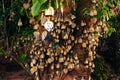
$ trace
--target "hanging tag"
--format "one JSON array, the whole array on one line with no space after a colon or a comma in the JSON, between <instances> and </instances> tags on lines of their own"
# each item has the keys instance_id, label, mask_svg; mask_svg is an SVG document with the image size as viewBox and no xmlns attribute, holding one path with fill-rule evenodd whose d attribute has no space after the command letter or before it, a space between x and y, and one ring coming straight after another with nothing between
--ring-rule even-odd
<instances>
[{"instance_id":1,"label":"hanging tag","mask_svg":"<svg viewBox=\"0 0 120 80\"><path fill-rule=\"evenodd\" d=\"M49 7L49 8L45 10L45 15L48 16L53 16L54 15L54 11L53 7Z\"/></svg>"},{"instance_id":2,"label":"hanging tag","mask_svg":"<svg viewBox=\"0 0 120 80\"><path fill-rule=\"evenodd\" d=\"M41 34L37 31L36 31L33 33L35 37L36 38L38 39L40 35Z\"/></svg>"},{"instance_id":3,"label":"hanging tag","mask_svg":"<svg viewBox=\"0 0 120 80\"><path fill-rule=\"evenodd\" d=\"M44 17L42 18L41 19L41 25L43 26L46 21L46 19L48 18Z\"/></svg>"},{"instance_id":4,"label":"hanging tag","mask_svg":"<svg viewBox=\"0 0 120 80\"><path fill-rule=\"evenodd\" d=\"M45 39L47 35L47 31L43 31L42 34L42 41L45 40Z\"/></svg>"},{"instance_id":5,"label":"hanging tag","mask_svg":"<svg viewBox=\"0 0 120 80\"><path fill-rule=\"evenodd\" d=\"M51 21L46 21L44 25L44 26L47 31L51 31L51 30L53 27L53 22Z\"/></svg>"}]
</instances>

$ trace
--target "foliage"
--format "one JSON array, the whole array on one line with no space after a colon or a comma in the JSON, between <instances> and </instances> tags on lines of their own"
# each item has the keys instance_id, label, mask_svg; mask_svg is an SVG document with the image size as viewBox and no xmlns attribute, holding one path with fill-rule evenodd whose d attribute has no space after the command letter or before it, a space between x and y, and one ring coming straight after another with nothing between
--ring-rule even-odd
<instances>
[{"instance_id":1,"label":"foliage","mask_svg":"<svg viewBox=\"0 0 120 80\"><path fill-rule=\"evenodd\" d=\"M120 61L119 63L120 59L120 10L118 15L114 16L109 20L109 24L114 28L116 29L116 33L115 31L114 34L111 35L110 39L114 39L114 42L113 42L115 46L114 49L115 53L114 51L114 55L115 55L117 56L112 58L115 58L116 62L115 72L116 71L119 75L120 73Z\"/></svg>"},{"instance_id":2,"label":"foliage","mask_svg":"<svg viewBox=\"0 0 120 80\"><path fill-rule=\"evenodd\" d=\"M35 16L33 17L38 16L39 16L43 10L47 9L50 5L51 6L55 8L56 8L56 0L51 0L51 3L50 0L33 0L31 10L32 16Z\"/></svg>"},{"instance_id":3,"label":"foliage","mask_svg":"<svg viewBox=\"0 0 120 80\"><path fill-rule=\"evenodd\" d=\"M33 34L34 30L33 29L33 25L30 24L29 21L32 16L36 19L36 23L39 23L41 14L42 11L46 9L50 6L51 6L56 10L58 4L55 2L59 0L52 0L49 2L50 0L32 0L32 2L28 2L25 0L3 0L5 2L3 3L1 0L0 4L0 23L0 40L3 33L6 34L5 38L8 38L9 46L9 48L14 47L14 45L17 45L17 41L18 37L22 37L21 36L25 38L28 37L32 37L33 39ZM116 31L120 31L120 19L119 17L120 15L116 17L113 11L114 5L119 5L120 3L120 1L118 0L99 0L98 3L98 14L97 16L99 19L104 18L108 20L109 20L108 25L108 33L107 31L108 36L111 36L112 33ZM107 64L106 66L104 59L102 57L98 57L95 61L96 66L95 68L95 72L92 74L95 79L100 80L107 80L109 77L110 70L108 66ZM29 56L29 53L28 55L26 51L24 54L24 50L23 52L19 52L19 51L20 50L23 51L20 48L23 48L28 49L28 45L30 48L30 45L28 44L26 44L30 42L31 41L22 39L18 46L16 51L18 51L18 52L14 53L11 54L13 55L17 55L19 59L22 63L26 62ZM3 56L8 54L1 48L0 49L0 56ZM86 15L90 12L86 9L82 9L84 10L82 11L84 15ZM22 24L22 26L18 26L18 22L21 18ZM60 2L61 4L63 0L60 0ZM6 9L1 8L4 6L5 8ZM75 15L74 9L73 12ZM76 0L76 2L78 1L80 0ZM5 7L4 5L2 4L5 4ZM20 54L15 54L18 53ZM31 0L27 0L29 1Z\"/></svg>"},{"instance_id":4,"label":"foliage","mask_svg":"<svg viewBox=\"0 0 120 80\"><path fill-rule=\"evenodd\" d=\"M108 30L107 35L110 36L111 36L111 34L115 32L117 30L119 30L112 26L114 25L111 25L111 22L109 22L110 21L112 20L114 23L114 19L117 24L120 22L116 22L115 16L116 18L116 16L114 12L114 8L117 6L119 6L120 2L119 0L99 0L98 3L98 16L97 14L98 18L105 18L103 19L107 20L108 22L106 22L108 27Z\"/></svg>"},{"instance_id":5,"label":"foliage","mask_svg":"<svg viewBox=\"0 0 120 80\"><path fill-rule=\"evenodd\" d=\"M4 50L2 50L4 49L0 47L0 57L3 56L7 55L7 52Z\"/></svg>"},{"instance_id":6,"label":"foliage","mask_svg":"<svg viewBox=\"0 0 120 80\"><path fill-rule=\"evenodd\" d=\"M109 27L108 28L107 35L110 36L111 36L113 32L116 32L115 28Z\"/></svg>"},{"instance_id":7,"label":"foliage","mask_svg":"<svg viewBox=\"0 0 120 80\"><path fill-rule=\"evenodd\" d=\"M83 15L88 15L89 13L89 12L86 8L82 10Z\"/></svg>"},{"instance_id":8,"label":"foliage","mask_svg":"<svg viewBox=\"0 0 120 80\"><path fill-rule=\"evenodd\" d=\"M118 0L99 0L98 3L98 18L102 18L106 17L107 20L108 18L108 20L114 15L113 8L119 4L120 4L120 1Z\"/></svg>"},{"instance_id":9,"label":"foliage","mask_svg":"<svg viewBox=\"0 0 120 80\"><path fill-rule=\"evenodd\" d=\"M110 79L110 68L105 62L104 58L102 56L98 56L95 60L95 62L94 60L96 67L95 65L95 69L94 73L91 74L94 80L106 80Z\"/></svg>"},{"instance_id":10,"label":"foliage","mask_svg":"<svg viewBox=\"0 0 120 80\"><path fill-rule=\"evenodd\" d=\"M117 16L110 17L112 18L109 20L109 25L116 29L117 33L118 32L120 31L120 22L119 24L120 20L120 14Z\"/></svg>"},{"instance_id":11,"label":"foliage","mask_svg":"<svg viewBox=\"0 0 120 80\"><path fill-rule=\"evenodd\" d=\"M27 53L24 53L19 56L20 61L25 62L26 61L28 57Z\"/></svg>"}]
</instances>

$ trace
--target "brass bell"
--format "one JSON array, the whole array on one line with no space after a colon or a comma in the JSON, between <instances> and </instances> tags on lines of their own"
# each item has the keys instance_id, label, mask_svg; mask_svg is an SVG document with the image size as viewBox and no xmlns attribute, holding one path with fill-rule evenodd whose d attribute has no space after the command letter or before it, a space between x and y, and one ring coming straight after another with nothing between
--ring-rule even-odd
<instances>
[{"instance_id":1,"label":"brass bell","mask_svg":"<svg viewBox=\"0 0 120 80\"><path fill-rule=\"evenodd\" d=\"M93 54L91 50L88 54L88 55L90 58Z\"/></svg>"},{"instance_id":2,"label":"brass bell","mask_svg":"<svg viewBox=\"0 0 120 80\"><path fill-rule=\"evenodd\" d=\"M88 65L89 65L90 68L92 65L92 63L90 61Z\"/></svg>"},{"instance_id":3,"label":"brass bell","mask_svg":"<svg viewBox=\"0 0 120 80\"><path fill-rule=\"evenodd\" d=\"M84 43L86 42L82 43L82 47L84 48L87 47L86 43Z\"/></svg>"},{"instance_id":4,"label":"brass bell","mask_svg":"<svg viewBox=\"0 0 120 80\"><path fill-rule=\"evenodd\" d=\"M97 11L98 10L94 9L90 11L89 15L92 16L96 16L97 15Z\"/></svg>"},{"instance_id":5,"label":"brass bell","mask_svg":"<svg viewBox=\"0 0 120 80\"><path fill-rule=\"evenodd\" d=\"M87 64L85 67L88 68L89 68ZM91 80L91 79L90 78L90 80Z\"/></svg>"},{"instance_id":6,"label":"brass bell","mask_svg":"<svg viewBox=\"0 0 120 80\"><path fill-rule=\"evenodd\" d=\"M94 25L97 21L97 18L91 18L90 22L91 21Z\"/></svg>"},{"instance_id":7,"label":"brass bell","mask_svg":"<svg viewBox=\"0 0 120 80\"><path fill-rule=\"evenodd\" d=\"M61 29L66 29L66 25L64 24L62 24L61 27Z\"/></svg>"},{"instance_id":8,"label":"brass bell","mask_svg":"<svg viewBox=\"0 0 120 80\"><path fill-rule=\"evenodd\" d=\"M39 67L42 72L44 70L44 66L42 65L39 66Z\"/></svg>"},{"instance_id":9,"label":"brass bell","mask_svg":"<svg viewBox=\"0 0 120 80\"><path fill-rule=\"evenodd\" d=\"M65 60L64 65L67 66L68 64L67 60L66 62Z\"/></svg>"},{"instance_id":10,"label":"brass bell","mask_svg":"<svg viewBox=\"0 0 120 80\"><path fill-rule=\"evenodd\" d=\"M71 15L71 19L73 20L77 17L75 15Z\"/></svg>"},{"instance_id":11,"label":"brass bell","mask_svg":"<svg viewBox=\"0 0 120 80\"><path fill-rule=\"evenodd\" d=\"M64 62L64 58L62 57L60 57L59 60L60 63Z\"/></svg>"},{"instance_id":12,"label":"brass bell","mask_svg":"<svg viewBox=\"0 0 120 80\"><path fill-rule=\"evenodd\" d=\"M84 33L87 33L87 30L85 28Z\"/></svg>"},{"instance_id":13,"label":"brass bell","mask_svg":"<svg viewBox=\"0 0 120 80\"><path fill-rule=\"evenodd\" d=\"M53 37L56 37L56 33L53 33Z\"/></svg>"},{"instance_id":14,"label":"brass bell","mask_svg":"<svg viewBox=\"0 0 120 80\"><path fill-rule=\"evenodd\" d=\"M70 39L66 42L69 44L71 44L71 40Z\"/></svg>"},{"instance_id":15,"label":"brass bell","mask_svg":"<svg viewBox=\"0 0 120 80\"><path fill-rule=\"evenodd\" d=\"M35 30L38 30L40 27L39 23L38 25L37 23L34 27Z\"/></svg>"},{"instance_id":16,"label":"brass bell","mask_svg":"<svg viewBox=\"0 0 120 80\"><path fill-rule=\"evenodd\" d=\"M21 20L22 19L19 19L18 24L18 25L20 28L23 24Z\"/></svg>"},{"instance_id":17,"label":"brass bell","mask_svg":"<svg viewBox=\"0 0 120 80\"><path fill-rule=\"evenodd\" d=\"M58 62L56 65L57 70L58 69L60 68L60 64Z\"/></svg>"},{"instance_id":18,"label":"brass bell","mask_svg":"<svg viewBox=\"0 0 120 80\"><path fill-rule=\"evenodd\" d=\"M63 49L62 51L61 49L61 53L64 53Z\"/></svg>"},{"instance_id":19,"label":"brass bell","mask_svg":"<svg viewBox=\"0 0 120 80\"><path fill-rule=\"evenodd\" d=\"M69 18L67 17L65 17L64 20L65 22L69 22Z\"/></svg>"},{"instance_id":20,"label":"brass bell","mask_svg":"<svg viewBox=\"0 0 120 80\"><path fill-rule=\"evenodd\" d=\"M51 53L50 51L47 51L47 54L48 56L52 54Z\"/></svg>"},{"instance_id":21,"label":"brass bell","mask_svg":"<svg viewBox=\"0 0 120 80\"><path fill-rule=\"evenodd\" d=\"M74 36L71 36L71 39L72 41L76 39L75 38Z\"/></svg>"},{"instance_id":22,"label":"brass bell","mask_svg":"<svg viewBox=\"0 0 120 80\"><path fill-rule=\"evenodd\" d=\"M95 29L96 32L99 32L99 28L98 25Z\"/></svg>"},{"instance_id":23,"label":"brass bell","mask_svg":"<svg viewBox=\"0 0 120 80\"><path fill-rule=\"evenodd\" d=\"M41 60L42 59L46 56L42 53L41 55L40 55Z\"/></svg>"},{"instance_id":24,"label":"brass bell","mask_svg":"<svg viewBox=\"0 0 120 80\"><path fill-rule=\"evenodd\" d=\"M95 64L92 64L92 68L95 68Z\"/></svg>"},{"instance_id":25,"label":"brass bell","mask_svg":"<svg viewBox=\"0 0 120 80\"><path fill-rule=\"evenodd\" d=\"M84 63L84 64L88 64L88 59L86 59Z\"/></svg>"},{"instance_id":26,"label":"brass bell","mask_svg":"<svg viewBox=\"0 0 120 80\"><path fill-rule=\"evenodd\" d=\"M66 33L63 37L63 39L68 39L68 34Z\"/></svg>"},{"instance_id":27,"label":"brass bell","mask_svg":"<svg viewBox=\"0 0 120 80\"><path fill-rule=\"evenodd\" d=\"M54 68L54 64L51 65L51 70L55 69Z\"/></svg>"},{"instance_id":28,"label":"brass bell","mask_svg":"<svg viewBox=\"0 0 120 80\"><path fill-rule=\"evenodd\" d=\"M94 32L95 31L93 27L90 27L89 30L90 32Z\"/></svg>"},{"instance_id":29,"label":"brass bell","mask_svg":"<svg viewBox=\"0 0 120 80\"><path fill-rule=\"evenodd\" d=\"M50 42L49 47L52 47L52 43L51 44Z\"/></svg>"},{"instance_id":30,"label":"brass bell","mask_svg":"<svg viewBox=\"0 0 120 80\"><path fill-rule=\"evenodd\" d=\"M86 22L85 21L81 21L81 26L86 26Z\"/></svg>"},{"instance_id":31,"label":"brass bell","mask_svg":"<svg viewBox=\"0 0 120 80\"><path fill-rule=\"evenodd\" d=\"M60 71L56 71L56 74L59 75L60 73Z\"/></svg>"},{"instance_id":32,"label":"brass bell","mask_svg":"<svg viewBox=\"0 0 120 80\"><path fill-rule=\"evenodd\" d=\"M99 26L102 26L103 24L104 23L100 20L98 23Z\"/></svg>"},{"instance_id":33,"label":"brass bell","mask_svg":"<svg viewBox=\"0 0 120 80\"><path fill-rule=\"evenodd\" d=\"M78 60L78 56L76 55L74 56L75 60Z\"/></svg>"},{"instance_id":34,"label":"brass bell","mask_svg":"<svg viewBox=\"0 0 120 80\"><path fill-rule=\"evenodd\" d=\"M76 24L74 23L72 23L71 27L74 28L76 27Z\"/></svg>"},{"instance_id":35,"label":"brass bell","mask_svg":"<svg viewBox=\"0 0 120 80\"><path fill-rule=\"evenodd\" d=\"M83 42L82 38L79 38L78 43L82 43Z\"/></svg>"},{"instance_id":36,"label":"brass bell","mask_svg":"<svg viewBox=\"0 0 120 80\"><path fill-rule=\"evenodd\" d=\"M92 3L96 3L96 0L92 0Z\"/></svg>"},{"instance_id":37,"label":"brass bell","mask_svg":"<svg viewBox=\"0 0 120 80\"><path fill-rule=\"evenodd\" d=\"M97 10L93 9L95 10L93 10L94 16L97 15Z\"/></svg>"},{"instance_id":38,"label":"brass bell","mask_svg":"<svg viewBox=\"0 0 120 80\"><path fill-rule=\"evenodd\" d=\"M35 65L31 62L30 65L32 67Z\"/></svg>"},{"instance_id":39,"label":"brass bell","mask_svg":"<svg viewBox=\"0 0 120 80\"><path fill-rule=\"evenodd\" d=\"M35 58L34 60L33 58L31 63L35 64L36 62Z\"/></svg>"},{"instance_id":40,"label":"brass bell","mask_svg":"<svg viewBox=\"0 0 120 80\"><path fill-rule=\"evenodd\" d=\"M67 49L70 50L72 48L71 44L70 46L69 44Z\"/></svg>"},{"instance_id":41,"label":"brass bell","mask_svg":"<svg viewBox=\"0 0 120 80\"><path fill-rule=\"evenodd\" d=\"M35 23L35 19L34 18L30 18L29 22L30 24L34 24Z\"/></svg>"},{"instance_id":42,"label":"brass bell","mask_svg":"<svg viewBox=\"0 0 120 80\"><path fill-rule=\"evenodd\" d=\"M63 71L66 75L68 73L68 69L64 68L66 69L63 69Z\"/></svg>"},{"instance_id":43,"label":"brass bell","mask_svg":"<svg viewBox=\"0 0 120 80\"><path fill-rule=\"evenodd\" d=\"M87 34L86 32L85 37L88 37L88 33Z\"/></svg>"},{"instance_id":44,"label":"brass bell","mask_svg":"<svg viewBox=\"0 0 120 80\"><path fill-rule=\"evenodd\" d=\"M67 55L67 51L64 51L64 55Z\"/></svg>"},{"instance_id":45,"label":"brass bell","mask_svg":"<svg viewBox=\"0 0 120 80\"><path fill-rule=\"evenodd\" d=\"M68 69L73 69L74 68L74 64L71 63L68 65Z\"/></svg>"},{"instance_id":46,"label":"brass bell","mask_svg":"<svg viewBox=\"0 0 120 80\"><path fill-rule=\"evenodd\" d=\"M57 29L57 33L60 34L61 32L61 30L59 29Z\"/></svg>"},{"instance_id":47,"label":"brass bell","mask_svg":"<svg viewBox=\"0 0 120 80\"><path fill-rule=\"evenodd\" d=\"M73 62L73 58L70 58L70 62L72 63Z\"/></svg>"},{"instance_id":48,"label":"brass bell","mask_svg":"<svg viewBox=\"0 0 120 80\"><path fill-rule=\"evenodd\" d=\"M56 26L57 24L58 28L60 26L60 22L57 22Z\"/></svg>"},{"instance_id":49,"label":"brass bell","mask_svg":"<svg viewBox=\"0 0 120 80\"><path fill-rule=\"evenodd\" d=\"M69 25L72 25L73 23L69 18Z\"/></svg>"},{"instance_id":50,"label":"brass bell","mask_svg":"<svg viewBox=\"0 0 120 80\"><path fill-rule=\"evenodd\" d=\"M77 44L78 42L77 38L74 43Z\"/></svg>"},{"instance_id":51,"label":"brass bell","mask_svg":"<svg viewBox=\"0 0 120 80\"><path fill-rule=\"evenodd\" d=\"M37 66L33 66L30 71L31 71L32 74L38 70L38 67Z\"/></svg>"},{"instance_id":52,"label":"brass bell","mask_svg":"<svg viewBox=\"0 0 120 80\"><path fill-rule=\"evenodd\" d=\"M49 59L47 60L49 64L52 63L52 59L51 58L47 58Z\"/></svg>"},{"instance_id":53,"label":"brass bell","mask_svg":"<svg viewBox=\"0 0 120 80\"><path fill-rule=\"evenodd\" d=\"M107 26L106 28L105 26L104 31L107 32L108 30Z\"/></svg>"}]
</instances>

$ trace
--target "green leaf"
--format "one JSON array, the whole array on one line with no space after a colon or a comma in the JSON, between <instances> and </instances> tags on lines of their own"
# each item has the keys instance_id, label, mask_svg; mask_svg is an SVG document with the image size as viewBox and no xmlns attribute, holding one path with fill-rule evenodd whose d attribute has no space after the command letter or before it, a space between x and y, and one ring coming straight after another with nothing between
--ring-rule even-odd
<instances>
[{"instance_id":1,"label":"green leaf","mask_svg":"<svg viewBox=\"0 0 120 80\"><path fill-rule=\"evenodd\" d=\"M116 31L115 28L109 27L107 33L108 36L111 36L112 33Z\"/></svg>"},{"instance_id":2,"label":"green leaf","mask_svg":"<svg viewBox=\"0 0 120 80\"><path fill-rule=\"evenodd\" d=\"M88 9L84 8L82 11L83 15L88 15L89 13Z\"/></svg>"},{"instance_id":3,"label":"green leaf","mask_svg":"<svg viewBox=\"0 0 120 80\"><path fill-rule=\"evenodd\" d=\"M47 2L45 1L50 1L48 0L38 0L41 4Z\"/></svg>"},{"instance_id":4,"label":"green leaf","mask_svg":"<svg viewBox=\"0 0 120 80\"><path fill-rule=\"evenodd\" d=\"M37 0L34 5L33 3L33 7L32 5L31 10L32 16L36 16L39 15L40 11L40 7L41 5Z\"/></svg>"},{"instance_id":5,"label":"green leaf","mask_svg":"<svg viewBox=\"0 0 120 80\"><path fill-rule=\"evenodd\" d=\"M20 55L20 60L23 62L25 62L27 58L28 57L26 53Z\"/></svg>"},{"instance_id":6,"label":"green leaf","mask_svg":"<svg viewBox=\"0 0 120 80\"><path fill-rule=\"evenodd\" d=\"M51 5L53 8L57 8L56 0L50 0L52 1Z\"/></svg>"},{"instance_id":7,"label":"green leaf","mask_svg":"<svg viewBox=\"0 0 120 80\"><path fill-rule=\"evenodd\" d=\"M37 0L32 0L32 4L35 4Z\"/></svg>"},{"instance_id":8,"label":"green leaf","mask_svg":"<svg viewBox=\"0 0 120 80\"><path fill-rule=\"evenodd\" d=\"M40 10L44 10L48 8L49 6L49 1L47 1L41 5Z\"/></svg>"},{"instance_id":9,"label":"green leaf","mask_svg":"<svg viewBox=\"0 0 120 80\"><path fill-rule=\"evenodd\" d=\"M43 4L48 0L39 0L35 1L35 2L31 8L32 17L33 15L34 17L39 15L41 12L41 8L42 4Z\"/></svg>"},{"instance_id":10,"label":"green leaf","mask_svg":"<svg viewBox=\"0 0 120 80\"><path fill-rule=\"evenodd\" d=\"M19 11L20 15L22 15L22 17L25 13L24 8L22 6Z\"/></svg>"},{"instance_id":11,"label":"green leaf","mask_svg":"<svg viewBox=\"0 0 120 80\"><path fill-rule=\"evenodd\" d=\"M4 53L0 52L0 57L4 55Z\"/></svg>"},{"instance_id":12,"label":"green leaf","mask_svg":"<svg viewBox=\"0 0 120 80\"><path fill-rule=\"evenodd\" d=\"M102 18L104 14L103 15L103 11L99 10L98 11L98 16L97 14L98 18Z\"/></svg>"}]
</instances>

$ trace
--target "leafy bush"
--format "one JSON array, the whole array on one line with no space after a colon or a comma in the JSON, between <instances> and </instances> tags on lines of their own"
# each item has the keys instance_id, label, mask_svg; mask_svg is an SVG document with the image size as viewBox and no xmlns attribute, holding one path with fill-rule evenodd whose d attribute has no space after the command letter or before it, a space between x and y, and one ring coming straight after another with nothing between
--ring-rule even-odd
<instances>
[{"instance_id":1,"label":"leafy bush","mask_svg":"<svg viewBox=\"0 0 120 80\"><path fill-rule=\"evenodd\" d=\"M94 73L91 74L94 80L108 80L110 77L110 69L109 65L106 64L104 58L102 56L98 56L95 60L95 69Z\"/></svg>"}]
</instances>

